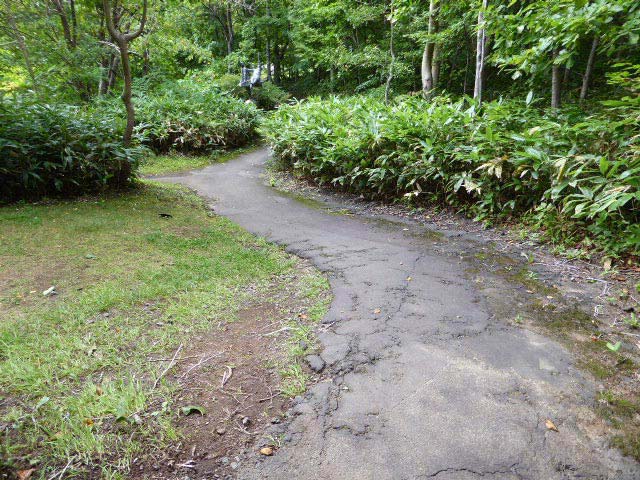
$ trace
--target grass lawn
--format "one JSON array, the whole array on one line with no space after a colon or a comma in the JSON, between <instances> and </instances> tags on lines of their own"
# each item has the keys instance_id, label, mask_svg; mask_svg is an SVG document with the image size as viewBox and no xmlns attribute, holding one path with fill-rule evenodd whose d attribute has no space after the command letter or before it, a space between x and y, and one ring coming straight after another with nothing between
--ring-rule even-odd
<instances>
[{"instance_id":1,"label":"grass lawn","mask_svg":"<svg viewBox=\"0 0 640 480\"><path fill-rule=\"evenodd\" d=\"M80 477L125 478L132 459L142 451L166 445L181 435L174 422L179 405L174 404L175 386L164 373L167 363L156 360L170 358L177 346L212 330L221 321L233 321L235 314L278 277L294 270L297 260L272 245L254 237L223 218L212 215L197 196L180 187L145 183L139 190L97 198L0 207L0 393L0 472L36 468L30 478L46 478L66 467L66 475L75 473ZM315 299L327 293L327 280L311 270L296 286ZM324 313L325 298L314 311L317 319ZM49 287L55 287L55 295L42 295Z\"/></svg>"},{"instance_id":2,"label":"grass lawn","mask_svg":"<svg viewBox=\"0 0 640 480\"><path fill-rule=\"evenodd\" d=\"M174 154L169 155L151 156L144 160L140 167L139 171L142 176L155 176L173 173L176 173L203 168L215 163L221 163L242 153L248 152L257 148L257 146L250 146L230 151L219 150L209 155L198 155L194 156Z\"/></svg>"}]
</instances>

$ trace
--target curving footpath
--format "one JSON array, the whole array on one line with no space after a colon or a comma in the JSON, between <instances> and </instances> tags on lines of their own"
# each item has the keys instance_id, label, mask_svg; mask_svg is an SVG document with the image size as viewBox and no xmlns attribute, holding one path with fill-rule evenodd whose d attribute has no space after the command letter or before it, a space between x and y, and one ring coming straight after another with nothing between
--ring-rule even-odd
<instances>
[{"instance_id":1,"label":"curving footpath","mask_svg":"<svg viewBox=\"0 0 640 480\"><path fill-rule=\"evenodd\" d=\"M400 223L377 217L337 215L296 200L267 186L262 173L269 151L264 149L185 175L159 179L185 184L211 200L215 211L256 234L286 246L288 251L309 259L328 274L335 298L318 334L327 377L296 402L283 434L285 442L273 457L250 456L238 470L239 479L333 480L486 479L640 479L640 466L606 447L602 439L588 437L581 425L595 399L595 383L574 367L569 353L555 341L509 324L503 316L493 310L486 294L469 278L469 266L461 257L479 246L459 233L446 232L443 238L414 223ZM523 294L515 285L503 285L501 295L514 303ZM544 427L548 417L558 426L558 433Z\"/></svg>"}]
</instances>

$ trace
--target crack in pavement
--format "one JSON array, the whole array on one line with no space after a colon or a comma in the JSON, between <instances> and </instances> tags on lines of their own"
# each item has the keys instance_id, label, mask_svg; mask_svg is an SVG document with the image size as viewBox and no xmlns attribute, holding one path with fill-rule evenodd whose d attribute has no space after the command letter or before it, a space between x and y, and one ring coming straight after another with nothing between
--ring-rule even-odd
<instances>
[{"instance_id":1,"label":"crack in pavement","mask_svg":"<svg viewBox=\"0 0 640 480\"><path fill-rule=\"evenodd\" d=\"M296 400L289 422L283 425L286 440L273 457L249 456L236 472L239 479L395 480L429 478L462 480L483 477L556 480L572 478L639 479L639 465L591 438L578 426L576 411L592 405L595 397L595 383L574 367L571 355L557 342L532 332L511 326L501 314L492 311L483 294L468 275L461 257L480 248L465 236L449 232L445 238L434 239L433 232L416 224L398 223L376 217L333 215L326 209L312 208L265 185L260 176L269 151L262 149L223 164L217 164L191 174L163 179L192 187L205 198L216 198L215 211L270 241L284 245L287 251L308 259L327 274L335 297L317 335L330 379L313 386L304 397ZM518 302L520 294L515 286L502 285L508 301ZM548 433L544 425L545 418L553 418L561 431ZM553 373L539 367L541 363L555 366Z\"/></svg>"}]
</instances>

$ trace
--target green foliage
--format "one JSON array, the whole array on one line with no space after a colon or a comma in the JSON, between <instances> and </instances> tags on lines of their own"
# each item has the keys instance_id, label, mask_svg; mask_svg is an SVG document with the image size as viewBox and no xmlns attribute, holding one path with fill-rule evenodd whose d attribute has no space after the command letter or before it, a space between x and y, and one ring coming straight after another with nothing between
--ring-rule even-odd
<instances>
[{"instance_id":1,"label":"green foliage","mask_svg":"<svg viewBox=\"0 0 640 480\"><path fill-rule=\"evenodd\" d=\"M31 105L18 100L0 99L0 201L11 201L23 198L33 199L45 196L62 195L66 196L98 192L110 187L124 186L132 180L142 152L141 148L123 148L119 133L110 117L96 114L89 115L76 107L65 105Z\"/></svg>"},{"instance_id":2,"label":"green foliage","mask_svg":"<svg viewBox=\"0 0 640 480\"><path fill-rule=\"evenodd\" d=\"M290 96L285 90L271 82L264 82L261 86L253 88L251 92L246 88L239 86L240 80L240 75L229 74L214 76L210 70L198 73L195 77L200 81L207 81L212 82L220 88L224 92L244 101L252 100L259 109L266 110L272 110L276 108L280 105L286 103Z\"/></svg>"},{"instance_id":3,"label":"green foliage","mask_svg":"<svg viewBox=\"0 0 640 480\"><path fill-rule=\"evenodd\" d=\"M266 110L272 110L287 102L290 96L286 91L271 82L265 82L259 87L252 89L251 97L259 108Z\"/></svg>"},{"instance_id":4,"label":"green foliage","mask_svg":"<svg viewBox=\"0 0 640 480\"><path fill-rule=\"evenodd\" d=\"M413 97L389 106L369 98L332 98L325 101L314 99L283 108L264 122L264 131L278 158L287 166L322 183L330 183L345 189L371 196L445 202L463 209L481 220L531 212L534 219L558 240L588 242L589 237L613 254L640 253L639 205L640 201L640 171L639 138L628 121L629 107L624 117L611 106L590 117L579 110L568 110L560 116L543 114L532 102L500 101L485 104L480 112L466 102L437 98L429 102Z\"/></svg>"},{"instance_id":5,"label":"green foliage","mask_svg":"<svg viewBox=\"0 0 640 480\"><path fill-rule=\"evenodd\" d=\"M258 120L258 112L254 105L247 104L222 92L218 86L193 80L186 79L173 82L167 82L135 98L139 133L143 136L145 142L158 154L173 150L184 152L208 152L221 147L235 147L245 145L255 137Z\"/></svg>"}]
</instances>

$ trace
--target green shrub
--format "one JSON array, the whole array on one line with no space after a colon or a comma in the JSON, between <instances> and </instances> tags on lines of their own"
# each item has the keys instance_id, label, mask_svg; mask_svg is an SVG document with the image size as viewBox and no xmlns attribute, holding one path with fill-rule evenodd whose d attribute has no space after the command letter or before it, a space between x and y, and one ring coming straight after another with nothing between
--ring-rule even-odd
<instances>
[{"instance_id":1,"label":"green shrub","mask_svg":"<svg viewBox=\"0 0 640 480\"><path fill-rule=\"evenodd\" d=\"M258 120L258 112L255 106L251 105L222 92L218 86L186 79L165 83L135 98L138 125L137 130L143 137L145 142L157 153L164 153L170 150L177 150L183 152L206 152L222 147L235 147L245 145L255 137Z\"/></svg>"},{"instance_id":2,"label":"green shrub","mask_svg":"<svg viewBox=\"0 0 640 480\"><path fill-rule=\"evenodd\" d=\"M290 99L290 94L280 87L272 82L264 82L261 86L253 88L250 96L248 89L239 86L241 75L227 74L217 76L209 70L206 70L198 73L193 77L199 82L210 82L218 86L221 91L232 96L245 101L252 100L259 109L266 110L274 110L279 106L284 104Z\"/></svg>"},{"instance_id":3,"label":"green shrub","mask_svg":"<svg viewBox=\"0 0 640 480\"><path fill-rule=\"evenodd\" d=\"M259 87L253 88L251 97L255 102L258 107L264 110L273 110L284 104L289 100L290 96L288 93L278 86L271 82L265 82Z\"/></svg>"},{"instance_id":4,"label":"green shrub","mask_svg":"<svg viewBox=\"0 0 640 480\"><path fill-rule=\"evenodd\" d=\"M44 196L60 195L64 196L98 192L110 187L124 186L133 179L142 152L140 148L123 148L119 131L108 116L87 115L77 107L66 105L29 105L17 100L0 99L0 203L20 199L34 199Z\"/></svg>"},{"instance_id":5,"label":"green shrub","mask_svg":"<svg viewBox=\"0 0 640 480\"><path fill-rule=\"evenodd\" d=\"M622 115L610 107L591 117L578 110L568 110L561 115L547 115L526 102L502 101L486 103L479 114L469 102L437 98L427 102L419 98L406 98L387 106L383 102L355 97L347 98L314 99L283 108L265 120L263 130L277 157L286 165L321 183L329 183L370 196L446 202L467 211L481 220L530 212L532 217L560 240L591 237L611 253L640 253L640 141L627 107Z\"/></svg>"}]
</instances>

